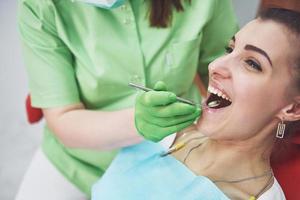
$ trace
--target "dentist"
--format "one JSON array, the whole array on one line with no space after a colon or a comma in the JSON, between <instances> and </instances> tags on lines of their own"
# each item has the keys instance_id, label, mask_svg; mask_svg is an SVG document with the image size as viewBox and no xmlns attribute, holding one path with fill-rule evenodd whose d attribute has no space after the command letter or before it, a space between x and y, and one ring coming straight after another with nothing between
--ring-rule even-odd
<instances>
[{"instance_id":1,"label":"dentist","mask_svg":"<svg viewBox=\"0 0 300 200\"><path fill-rule=\"evenodd\" d=\"M35 155L25 175L16 198L18 200L50 200L89 199L91 186L101 177L116 154L118 148L138 143L145 139L135 130L134 119L134 101L138 92L127 86L130 81L153 88L154 84L159 80L166 82L171 90L177 95L196 100L200 99L197 89L193 81L196 74L200 74L204 81L207 76L207 64L223 53L226 42L237 30L236 22L230 0L167 0L162 1L126 0L19 0L18 11L18 22L23 49L24 58L28 73L32 105L42 109L46 120L42 145ZM177 131L190 125L200 114L197 108L179 104L177 109L176 125L171 131ZM162 140L163 135L155 138Z\"/></svg>"}]
</instances>

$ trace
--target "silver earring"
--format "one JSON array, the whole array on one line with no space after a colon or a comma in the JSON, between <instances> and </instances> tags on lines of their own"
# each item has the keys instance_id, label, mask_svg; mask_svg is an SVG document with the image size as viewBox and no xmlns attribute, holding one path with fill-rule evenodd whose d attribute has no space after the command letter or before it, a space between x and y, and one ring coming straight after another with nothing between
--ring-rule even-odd
<instances>
[{"instance_id":1,"label":"silver earring","mask_svg":"<svg viewBox=\"0 0 300 200\"><path fill-rule=\"evenodd\" d=\"M282 139L284 137L285 129L286 124L282 121L284 120L281 120L281 122L279 122L277 129L276 137Z\"/></svg>"}]
</instances>

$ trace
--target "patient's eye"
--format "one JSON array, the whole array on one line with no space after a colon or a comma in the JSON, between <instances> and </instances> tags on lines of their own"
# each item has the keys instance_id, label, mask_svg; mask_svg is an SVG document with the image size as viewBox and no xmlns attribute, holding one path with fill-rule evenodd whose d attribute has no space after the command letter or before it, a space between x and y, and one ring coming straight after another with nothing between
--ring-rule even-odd
<instances>
[{"instance_id":1,"label":"patient's eye","mask_svg":"<svg viewBox=\"0 0 300 200\"><path fill-rule=\"evenodd\" d=\"M233 48L229 46L225 47L225 52L228 54L232 52L233 50Z\"/></svg>"},{"instance_id":2,"label":"patient's eye","mask_svg":"<svg viewBox=\"0 0 300 200\"><path fill-rule=\"evenodd\" d=\"M257 62L251 59L249 59L245 61L249 67L253 68L253 69L258 71L262 71L261 65Z\"/></svg>"}]
</instances>

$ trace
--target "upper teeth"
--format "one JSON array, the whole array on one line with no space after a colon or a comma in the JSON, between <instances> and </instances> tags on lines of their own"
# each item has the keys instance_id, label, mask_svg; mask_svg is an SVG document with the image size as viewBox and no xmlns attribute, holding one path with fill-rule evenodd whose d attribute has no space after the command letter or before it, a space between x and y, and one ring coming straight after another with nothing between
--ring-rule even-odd
<instances>
[{"instance_id":1,"label":"upper teeth","mask_svg":"<svg viewBox=\"0 0 300 200\"><path fill-rule=\"evenodd\" d=\"M218 96L231 102L233 101L228 97L228 96L218 89L211 86L208 86L208 90L209 92L214 94Z\"/></svg>"}]
</instances>

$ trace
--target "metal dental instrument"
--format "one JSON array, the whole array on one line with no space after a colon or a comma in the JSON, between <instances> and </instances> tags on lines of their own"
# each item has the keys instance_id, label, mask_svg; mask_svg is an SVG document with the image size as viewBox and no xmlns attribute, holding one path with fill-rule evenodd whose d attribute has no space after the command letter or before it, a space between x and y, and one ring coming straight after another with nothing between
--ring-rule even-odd
<instances>
[{"instance_id":1,"label":"metal dental instrument","mask_svg":"<svg viewBox=\"0 0 300 200\"><path fill-rule=\"evenodd\" d=\"M132 87L133 87L143 90L147 92L149 91L153 91L153 89L147 88L143 86L142 86L132 83L127 84ZM176 97L177 100L181 102L196 106L198 105L194 102L180 97Z\"/></svg>"},{"instance_id":2,"label":"metal dental instrument","mask_svg":"<svg viewBox=\"0 0 300 200\"><path fill-rule=\"evenodd\" d=\"M185 99L177 96L176 99L180 102L186 103L191 105L198 106L200 105L202 108L209 107L207 108L212 108L216 107L220 105L220 101L218 100L213 101L208 104L209 105L202 104L198 104L190 100ZM132 83L129 83L128 85L135 88L140 89L147 92L149 91L153 91L154 90L143 86Z\"/></svg>"},{"instance_id":3,"label":"metal dental instrument","mask_svg":"<svg viewBox=\"0 0 300 200\"><path fill-rule=\"evenodd\" d=\"M209 103L208 103L207 107L212 108L219 106L221 102L219 101L221 100L217 100L213 101Z\"/></svg>"}]
</instances>

